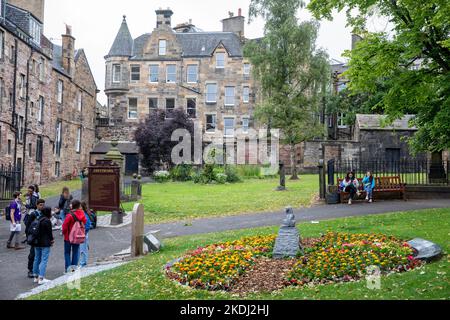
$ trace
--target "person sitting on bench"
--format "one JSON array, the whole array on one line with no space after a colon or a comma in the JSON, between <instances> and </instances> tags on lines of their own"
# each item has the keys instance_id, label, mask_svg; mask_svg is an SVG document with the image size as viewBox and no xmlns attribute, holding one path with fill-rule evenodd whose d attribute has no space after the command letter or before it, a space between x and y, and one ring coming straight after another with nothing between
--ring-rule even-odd
<instances>
[{"instance_id":1,"label":"person sitting on bench","mask_svg":"<svg viewBox=\"0 0 450 320\"><path fill-rule=\"evenodd\" d=\"M350 194L349 200L347 204L352 205L352 202L355 196L360 194L358 190L359 186L359 183L353 172L349 172L346 177L342 182L343 186L343 191Z\"/></svg>"},{"instance_id":2,"label":"person sitting on bench","mask_svg":"<svg viewBox=\"0 0 450 320\"><path fill-rule=\"evenodd\" d=\"M373 201L373 191L375 188L375 179L370 171L368 171L362 182L362 183L367 194L366 199L369 203L372 203Z\"/></svg>"}]
</instances>

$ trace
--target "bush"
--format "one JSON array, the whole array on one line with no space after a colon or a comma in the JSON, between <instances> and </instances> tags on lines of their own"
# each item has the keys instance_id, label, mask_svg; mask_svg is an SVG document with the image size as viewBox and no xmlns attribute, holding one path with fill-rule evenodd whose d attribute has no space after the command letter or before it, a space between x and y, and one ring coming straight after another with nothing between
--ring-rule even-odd
<instances>
[{"instance_id":1,"label":"bush","mask_svg":"<svg viewBox=\"0 0 450 320\"><path fill-rule=\"evenodd\" d=\"M219 184L223 184L227 183L227 175L223 173L219 173L215 175L215 181Z\"/></svg>"},{"instance_id":2,"label":"bush","mask_svg":"<svg viewBox=\"0 0 450 320\"><path fill-rule=\"evenodd\" d=\"M229 165L225 167L225 174L227 177L227 182L230 183L234 183L241 182L241 178L239 175L237 170L235 166L231 166Z\"/></svg>"},{"instance_id":3,"label":"bush","mask_svg":"<svg viewBox=\"0 0 450 320\"><path fill-rule=\"evenodd\" d=\"M183 182L192 180L192 172L193 170L191 165L183 164L175 166L172 170L171 168L170 174L173 181Z\"/></svg>"},{"instance_id":4,"label":"bush","mask_svg":"<svg viewBox=\"0 0 450 320\"><path fill-rule=\"evenodd\" d=\"M156 182L160 183L164 183L169 181L170 179L170 173L167 171L156 171L153 176Z\"/></svg>"}]
</instances>

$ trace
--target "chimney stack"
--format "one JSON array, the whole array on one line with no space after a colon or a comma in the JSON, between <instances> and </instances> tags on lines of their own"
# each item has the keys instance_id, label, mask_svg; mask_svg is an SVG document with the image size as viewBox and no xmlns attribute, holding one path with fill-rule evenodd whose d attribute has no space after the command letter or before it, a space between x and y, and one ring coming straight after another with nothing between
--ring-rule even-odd
<instances>
[{"instance_id":1,"label":"chimney stack","mask_svg":"<svg viewBox=\"0 0 450 320\"><path fill-rule=\"evenodd\" d=\"M243 9L239 8L237 17L236 15L235 17L233 12L229 12L229 17L223 20L222 19L223 28L223 32L232 32L236 34L242 40L244 40L245 34L245 17L242 16L242 10Z\"/></svg>"},{"instance_id":2,"label":"chimney stack","mask_svg":"<svg viewBox=\"0 0 450 320\"><path fill-rule=\"evenodd\" d=\"M72 35L72 27L68 25L66 25L66 33L62 35L62 65L64 69L70 76L74 76L75 62L74 60L75 56L75 39Z\"/></svg>"},{"instance_id":3,"label":"chimney stack","mask_svg":"<svg viewBox=\"0 0 450 320\"><path fill-rule=\"evenodd\" d=\"M161 9L156 10L157 20L157 27L155 28L162 28L166 27L171 28L171 18L173 14L173 11L169 8L165 9L159 8Z\"/></svg>"}]
</instances>

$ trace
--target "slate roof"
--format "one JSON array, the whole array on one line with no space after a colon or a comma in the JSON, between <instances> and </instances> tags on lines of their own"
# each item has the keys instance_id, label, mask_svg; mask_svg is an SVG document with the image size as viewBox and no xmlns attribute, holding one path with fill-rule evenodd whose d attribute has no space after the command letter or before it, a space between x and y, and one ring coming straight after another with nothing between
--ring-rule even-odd
<instances>
[{"instance_id":1,"label":"slate roof","mask_svg":"<svg viewBox=\"0 0 450 320\"><path fill-rule=\"evenodd\" d=\"M178 33L176 34L178 41L180 41L183 51L183 57L198 57L211 56L219 44L222 43L227 50L230 56L239 57L243 57L243 51L240 39L235 33L229 32L196 32L192 33Z\"/></svg>"},{"instance_id":2,"label":"slate roof","mask_svg":"<svg viewBox=\"0 0 450 320\"><path fill-rule=\"evenodd\" d=\"M6 7L5 13L5 17L12 22L19 28L24 32L26 32L29 36L29 17L30 13L26 11L9 4L7 4Z\"/></svg>"},{"instance_id":3,"label":"slate roof","mask_svg":"<svg viewBox=\"0 0 450 320\"><path fill-rule=\"evenodd\" d=\"M392 124L387 126L383 126L383 123L387 117L383 115L378 115L356 114L356 124L360 130L394 130L415 131L418 129L415 127L410 127L409 122L416 116L412 115L406 115L401 119L395 120Z\"/></svg>"},{"instance_id":4,"label":"slate roof","mask_svg":"<svg viewBox=\"0 0 450 320\"><path fill-rule=\"evenodd\" d=\"M133 48L133 39L130 32L126 21L126 17L124 15L123 21L119 30L112 46L107 56L128 56L128 57L132 56Z\"/></svg>"},{"instance_id":5,"label":"slate roof","mask_svg":"<svg viewBox=\"0 0 450 320\"><path fill-rule=\"evenodd\" d=\"M135 144L137 143L119 143L118 146L119 151L123 154L139 154L139 147ZM100 142L102 143L97 144L91 153L92 154L105 154L109 151L111 147L111 143L104 142Z\"/></svg>"}]
</instances>

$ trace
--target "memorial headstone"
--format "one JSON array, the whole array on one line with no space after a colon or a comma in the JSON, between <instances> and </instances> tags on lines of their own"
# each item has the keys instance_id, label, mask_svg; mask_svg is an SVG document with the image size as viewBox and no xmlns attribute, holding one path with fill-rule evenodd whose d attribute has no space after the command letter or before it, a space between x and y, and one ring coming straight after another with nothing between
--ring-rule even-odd
<instances>
[{"instance_id":1,"label":"memorial headstone","mask_svg":"<svg viewBox=\"0 0 450 320\"><path fill-rule=\"evenodd\" d=\"M147 246L148 250L148 252L159 252L162 246L160 241L151 233L150 233L144 236L144 242Z\"/></svg>"},{"instance_id":2,"label":"memorial headstone","mask_svg":"<svg viewBox=\"0 0 450 320\"><path fill-rule=\"evenodd\" d=\"M416 254L415 257L416 259L427 260L431 260L435 258L440 256L442 253L442 248L438 245L432 242L420 238L416 238L408 242L408 243L412 248L416 250Z\"/></svg>"},{"instance_id":3,"label":"memorial headstone","mask_svg":"<svg viewBox=\"0 0 450 320\"><path fill-rule=\"evenodd\" d=\"M132 222L131 233L132 231L131 240L131 256L136 257L144 255L144 205L137 203L139 204L135 204L132 214Z\"/></svg>"},{"instance_id":4,"label":"memorial headstone","mask_svg":"<svg viewBox=\"0 0 450 320\"><path fill-rule=\"evenodd\" d=\"M280 181L280 185L278 186L276 190L279 191L285 191L286 189L286 172L285 167L283 163L280 163L279 166Z\"/></svg>"},{"instance_id":5,"label":"memorial headstone","mask_svg":"<svg viewBox=\"0 0 450 320\"><path fill-rule=\"evenodd\" d=\"M103 211L112 212L116 211L120 212L120 167L113 162L108 160L98 160L95 165L89 167L88 189L89 199L89 208L95 211Z\"/></svg>"},{"instance_id":6,"label":"memorial headstone","mask_svg":"<svg viewBox=\"0 0 450 320\"><path fill-rule=\"evenodd\" d=\"M291 207L287 207L286 210L286 217L283 221L283 224L280 229L278 236L276 240L274 249L273 254L273 259L280 259L288 257L296 257L298 253L302 251L300 244L300 235L298 230L296 226L295 216Z\"/></svg>"}]
</instances>

